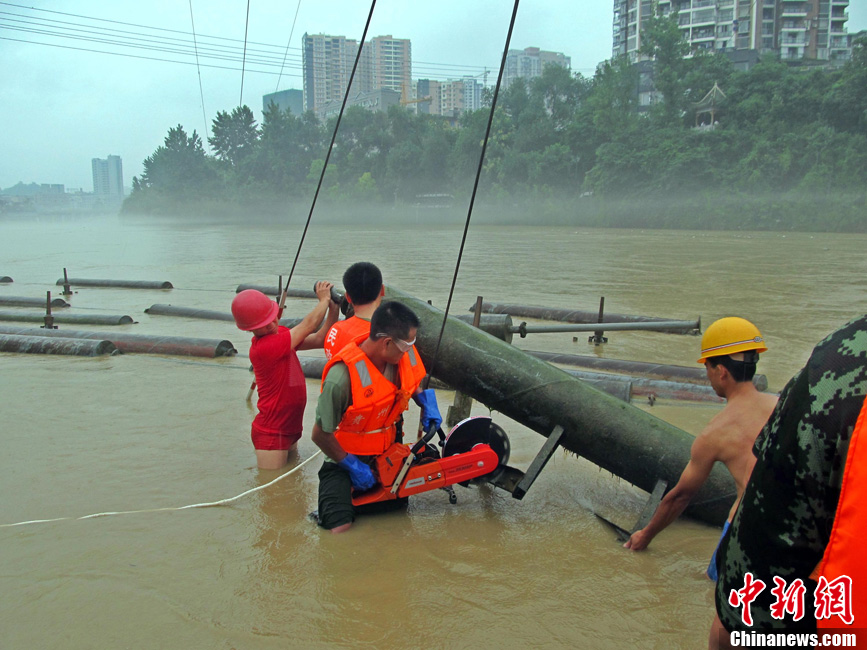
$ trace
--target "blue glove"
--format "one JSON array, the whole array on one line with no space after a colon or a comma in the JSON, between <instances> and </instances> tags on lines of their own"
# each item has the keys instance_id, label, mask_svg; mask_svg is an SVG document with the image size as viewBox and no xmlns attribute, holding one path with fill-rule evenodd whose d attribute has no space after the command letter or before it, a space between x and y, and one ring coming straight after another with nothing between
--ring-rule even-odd
<instances>
[{"instance_id":1,"label":"blue glove","mask_svg":"<svg viewBox=\"0 0 867 650\"><path fill-rule=\"evenodd\" d=\"M427 389L414 395L414 400L422 408L422 415L421 415L423 430L428 431L432 425L436 430L441 426L442 420L437 403L434 389Z\"/></svg>"},{"instance_id":2,"label":"blue glove","mask_svg":"<svg viewBox=\"0 0 867 650\"><path fill-rule=\"evenodd\" d=\"M350 475L352 486L357 489L363 491L369 489L375 485L376 480L369 466L360 460L353 454L347 454L344 459L337 464L348 472Z\"/></svg>"}]
</instances>

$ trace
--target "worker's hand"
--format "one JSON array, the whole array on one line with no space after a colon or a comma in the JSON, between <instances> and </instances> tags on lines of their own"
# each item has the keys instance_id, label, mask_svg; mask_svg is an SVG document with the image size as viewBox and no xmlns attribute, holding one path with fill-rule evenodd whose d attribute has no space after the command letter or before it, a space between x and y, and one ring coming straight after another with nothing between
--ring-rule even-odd
<instances>
[{"instance_id":1,"label":"worker's hand","mask_svg":"<svg viewBox=\"0 0 867 650\"><path fill-rule=\"evenodd\" d=\"M436 430L441 426L442 420L437 403L434 389L427 389L414 395L415 402L421 407L422 411L421 417L422 423L422 428L426 431L430 430L432 425Z\"/></svg>"},{"instance_id":2,"label":"worker's hand","mask_svg":"<svg viewBox=\"0 0 867 650\"><path fill-rule=\"evenodd\" d=\"M334 286L333 283L325 281L318 281L315 286L314 290L317 297L320 301L327 300L331 301L331 290Z\"/></svg>"},{"instance_id":3,"label":"worker's hand","mask_svg":"<svg viewBox=\"0 0 867 650\"><path fill-rule=\"evenodd\" d=\"M650 540L644 532L644 529L640 529L632 534L629 539L624 543L623 547L635 551L640 551L644 550L648 547Z\"/></svg>"},{"instance_id":4,"label":"worker's hand","mask_svg":"<svg viewBox=\"0 0 867 650\"><path fill-rule=\"evenodd\" d=\"M348 454L337 464L349 473L352 485L355 488L362 491L369 489L374 486L376 480L370 468L353 454Z\"/></svg>"}]
</instances>

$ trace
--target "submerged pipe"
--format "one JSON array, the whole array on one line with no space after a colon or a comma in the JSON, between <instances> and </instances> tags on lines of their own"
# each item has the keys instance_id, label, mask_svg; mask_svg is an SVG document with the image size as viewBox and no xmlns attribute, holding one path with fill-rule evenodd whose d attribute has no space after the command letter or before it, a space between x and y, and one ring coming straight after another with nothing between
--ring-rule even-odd
<instances>
[{"instance_id":1,"label":"submerged pipe","mask_svg":"<svg viewBox=\"0 0 867 650\"><path fill-rule=\"evenodd\" d=\"M23 306L30 307L45 308L47 302L45 298L36 298L17 296L0 296L0 305L5 306ZM66 301L60 298L56 298L50 301L51 308L63 308L71 306Z\"/></svg>"},{"instance_id":2,"label":"submerged pipe","mask_svg":"<svg viewBox=\"0 0 867 650\"><path fill-rule=\"evenodd\" d=\"M13 279L9 276L0 276L0 283L12 283Z\"/></svg>"},{"instance_id":3,"label":"submerged pipe","mask_svg":"<svg viewBox=\"0 0 867 650\"><path fill-rule=\"evenodd\" d=\"M236 293L249 289L257 290L267 295L274 296L281 295L284 287L278 287L265 285L249 284L239 284L236 289ZM316 293L312 290L308 290L292 288L288 288L286 293L287 297L304 298L316 298Z\"/></svg>"},{"instance_id":4,"label":"submerged pipe","mask_svg":"<svg viewBox=\"0 0 867 650\"><path fill-rule=\"evenodd\" d=\"M223 321L234 322L234 318L231 313L202 309L182 307L164 304L155 304L143 311L150 315L159 315ZM302 318L287 318L289 317L278 320L280 325L290 328L294 327L301 322Z\"/></svg>"},{"instance_id":5,"label":"submerged pipe","mask_svg":"<svg viewBox=\"0 0 867 650\"><path fill-rule=\"evenodd\" d=\"M78 286L101 287L116 287L146 289L173 289L172 283L167 281L139 281L100 279L70 278L66 279L62 278L57 280L56 285L61 286L66 284Z\"/></svg>"},{"instance_id":6,"label":"submerged pipe","mask_svg":"<svg viewBox=\"0 0 867 650\"><path fill-rule=\"evenodd\" d=\"M563 371L456 319L448 319L435 367L431 364L443 318L443 312L406 293L387 286L385 295L410 307L421 321L416 344L428 368L439 379L546 437L560 424L565 430L560 442L564 447L650 493L659 478L674 486L689 460L693 436L662 420L593 388ZM717 466L685 512L689 515L713 525L722 525L736 496L734 481L725 469Z\"/></svg>"},{"instance_id":7,"label":"submerged pipe","mask_svg":"<svg viewBox=\"0 0 867 650\"><path fill-rule=\"evenodd\" d=\"M7 352L42 354L57 354L83 356L114 355L120 352L112 342L106 340L87 340L76 338L45 336L29 336L0 333L0 351ZM54 330L43 330L49 332L57 332Z\"/></svg>"},{"instance_id":8,"label":"submerged pipe","mask_svg":"<svg viewBox=\"0 0 867 650\"><path fill-rule=\"evenodd\" d=\"M653 331L669 333L691 333L696 330L699 324L695 321L670 320L670 321L638 322L579 323L559 325L544 325L528 324L524 322L517 326L512 326L512 332L520 334L523 339L527 333L547 333L613 331Z\"/></svg>"},{"instance_id":9,"label":"submerged pipe","mask_svg":"<svg viewBox=\"0 0 867 650\"><path fill-rule=\"evenodd\" d=\"M503 313L517 316L547 320L576 323L599 323L599 311L586 311L511 304L483 302L482 310L487 313ZM603 313L602 323L635 322L659 322L673 320L668 318L608 313ZM700 318L695 321L695 331L700 330ZM679 331L674 331L670 333L684 333Z\"/></svg>"},{"instance_id":10,"label":"submerged pipe","mask_svg":"<svg viewBox=\"0 0 867 650\"><path fill-rule=\"evenodd\" d=\"M100 332L61 330L50 330L38 328L18 328L7 326L0 326L0 333L33 337L44 337L48 338L59 337L81 340L108 339L120 352L128 353L165 354L204 357L212 358L233 355L238 352L229 341L212 339L179 337L167 337L129 334L116 334L112 332Z\"/></svg>"},{"instance_id":11,"label":"submerged pipe","mask_svg":"<svg viewBox=\"0 0 867 650\"><path fill-rule=\"evenodd\" d=\"M135 323L131 316L125 315L74 314L63 313L61 314L52 314L53 323L82 324L103 325L107 326L131 324ZM45 314L25 313L21 313L13 311L0 311L0 321L27 322L37 322L42 323L45 318Z\"/></svg>"},{"instance_id":12,"label":"submerged pipe","mask_svg":"<svg viewBox=\"0 0 867 650\"><path fill-rule=\"evenodd\" d=\"M704 366L688 367L653 363L602 358L586 355L565 354L528 350L524 350L527 354L552 363L625 374L675 382L684 382L710 386ZM757 373L753 379L753 383L759 391L767 391L768 387L767 377Z\"/></svg>"}]
</instances>

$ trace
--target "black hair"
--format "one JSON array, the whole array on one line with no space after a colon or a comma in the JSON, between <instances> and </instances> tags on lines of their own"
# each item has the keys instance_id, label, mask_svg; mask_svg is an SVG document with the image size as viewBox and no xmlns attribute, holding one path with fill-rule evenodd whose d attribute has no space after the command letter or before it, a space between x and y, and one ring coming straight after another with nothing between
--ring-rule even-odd
<instances>
[{"instance_id":1,"label":"black hair","mask_svg":"<svg viewBox=\"0 0 867 650\"><path fill-rule=\"evenodd\" d=\"M756 371L759 354L752 351L743 352L745 359L744 361L737 361L733 359L728 355L709 357L705 360L713 367L721 365L727 369L735 381L739 383L752 381Z\"/></svg>"},{"instance_id":2,"label":"black hair","mask_svg":"<svg viewBox=\"0 0 867 650\"><path fill-rule=\"evenodd\" d=\"M418 328L420 324L417 316L412 310L401 303L394 301L390 301L381 304L374 312L371 319L370 339L382 338L380 335L403 340L407 340L411 329Z\"/></svg>"},{"instance_id":3,"label":"black hair","mask_svg":"<svg viewBox=\"0 0 867 650\"><path fill-rule=\"evenodd\" d=\"M345 290L354 305L361 306L374 302L380 294L383 286L382 275L378 267L369 262L358 262L351 265L345 272L342 279Z\"/></svg>"}]
</instances>

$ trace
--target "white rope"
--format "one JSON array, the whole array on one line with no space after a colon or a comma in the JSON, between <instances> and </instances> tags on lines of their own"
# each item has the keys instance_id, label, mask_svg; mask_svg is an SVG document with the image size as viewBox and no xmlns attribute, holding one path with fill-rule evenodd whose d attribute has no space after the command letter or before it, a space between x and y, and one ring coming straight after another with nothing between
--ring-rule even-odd
<instances>
[{"instance_id":1,"label":"white rope","mask_svg":"<svg viewBox=\"0 0 867 650\"><path fill-rule=\"evenodd\" d=\"M168 507L126 511L97 513L79 517L64 517L49 519L32 520L8 524L0 524L0 528L14 527L42 523L47 523L68 520L83 520L109 516L144 513L185 510L189 509L211 507L223 505L233 502L245 496L264 489L293 474L322 453L318 451L295 467L266 484L253 488L234 497L213 502L193 504L179 507Z\"/></svg>"}]
</instances>

